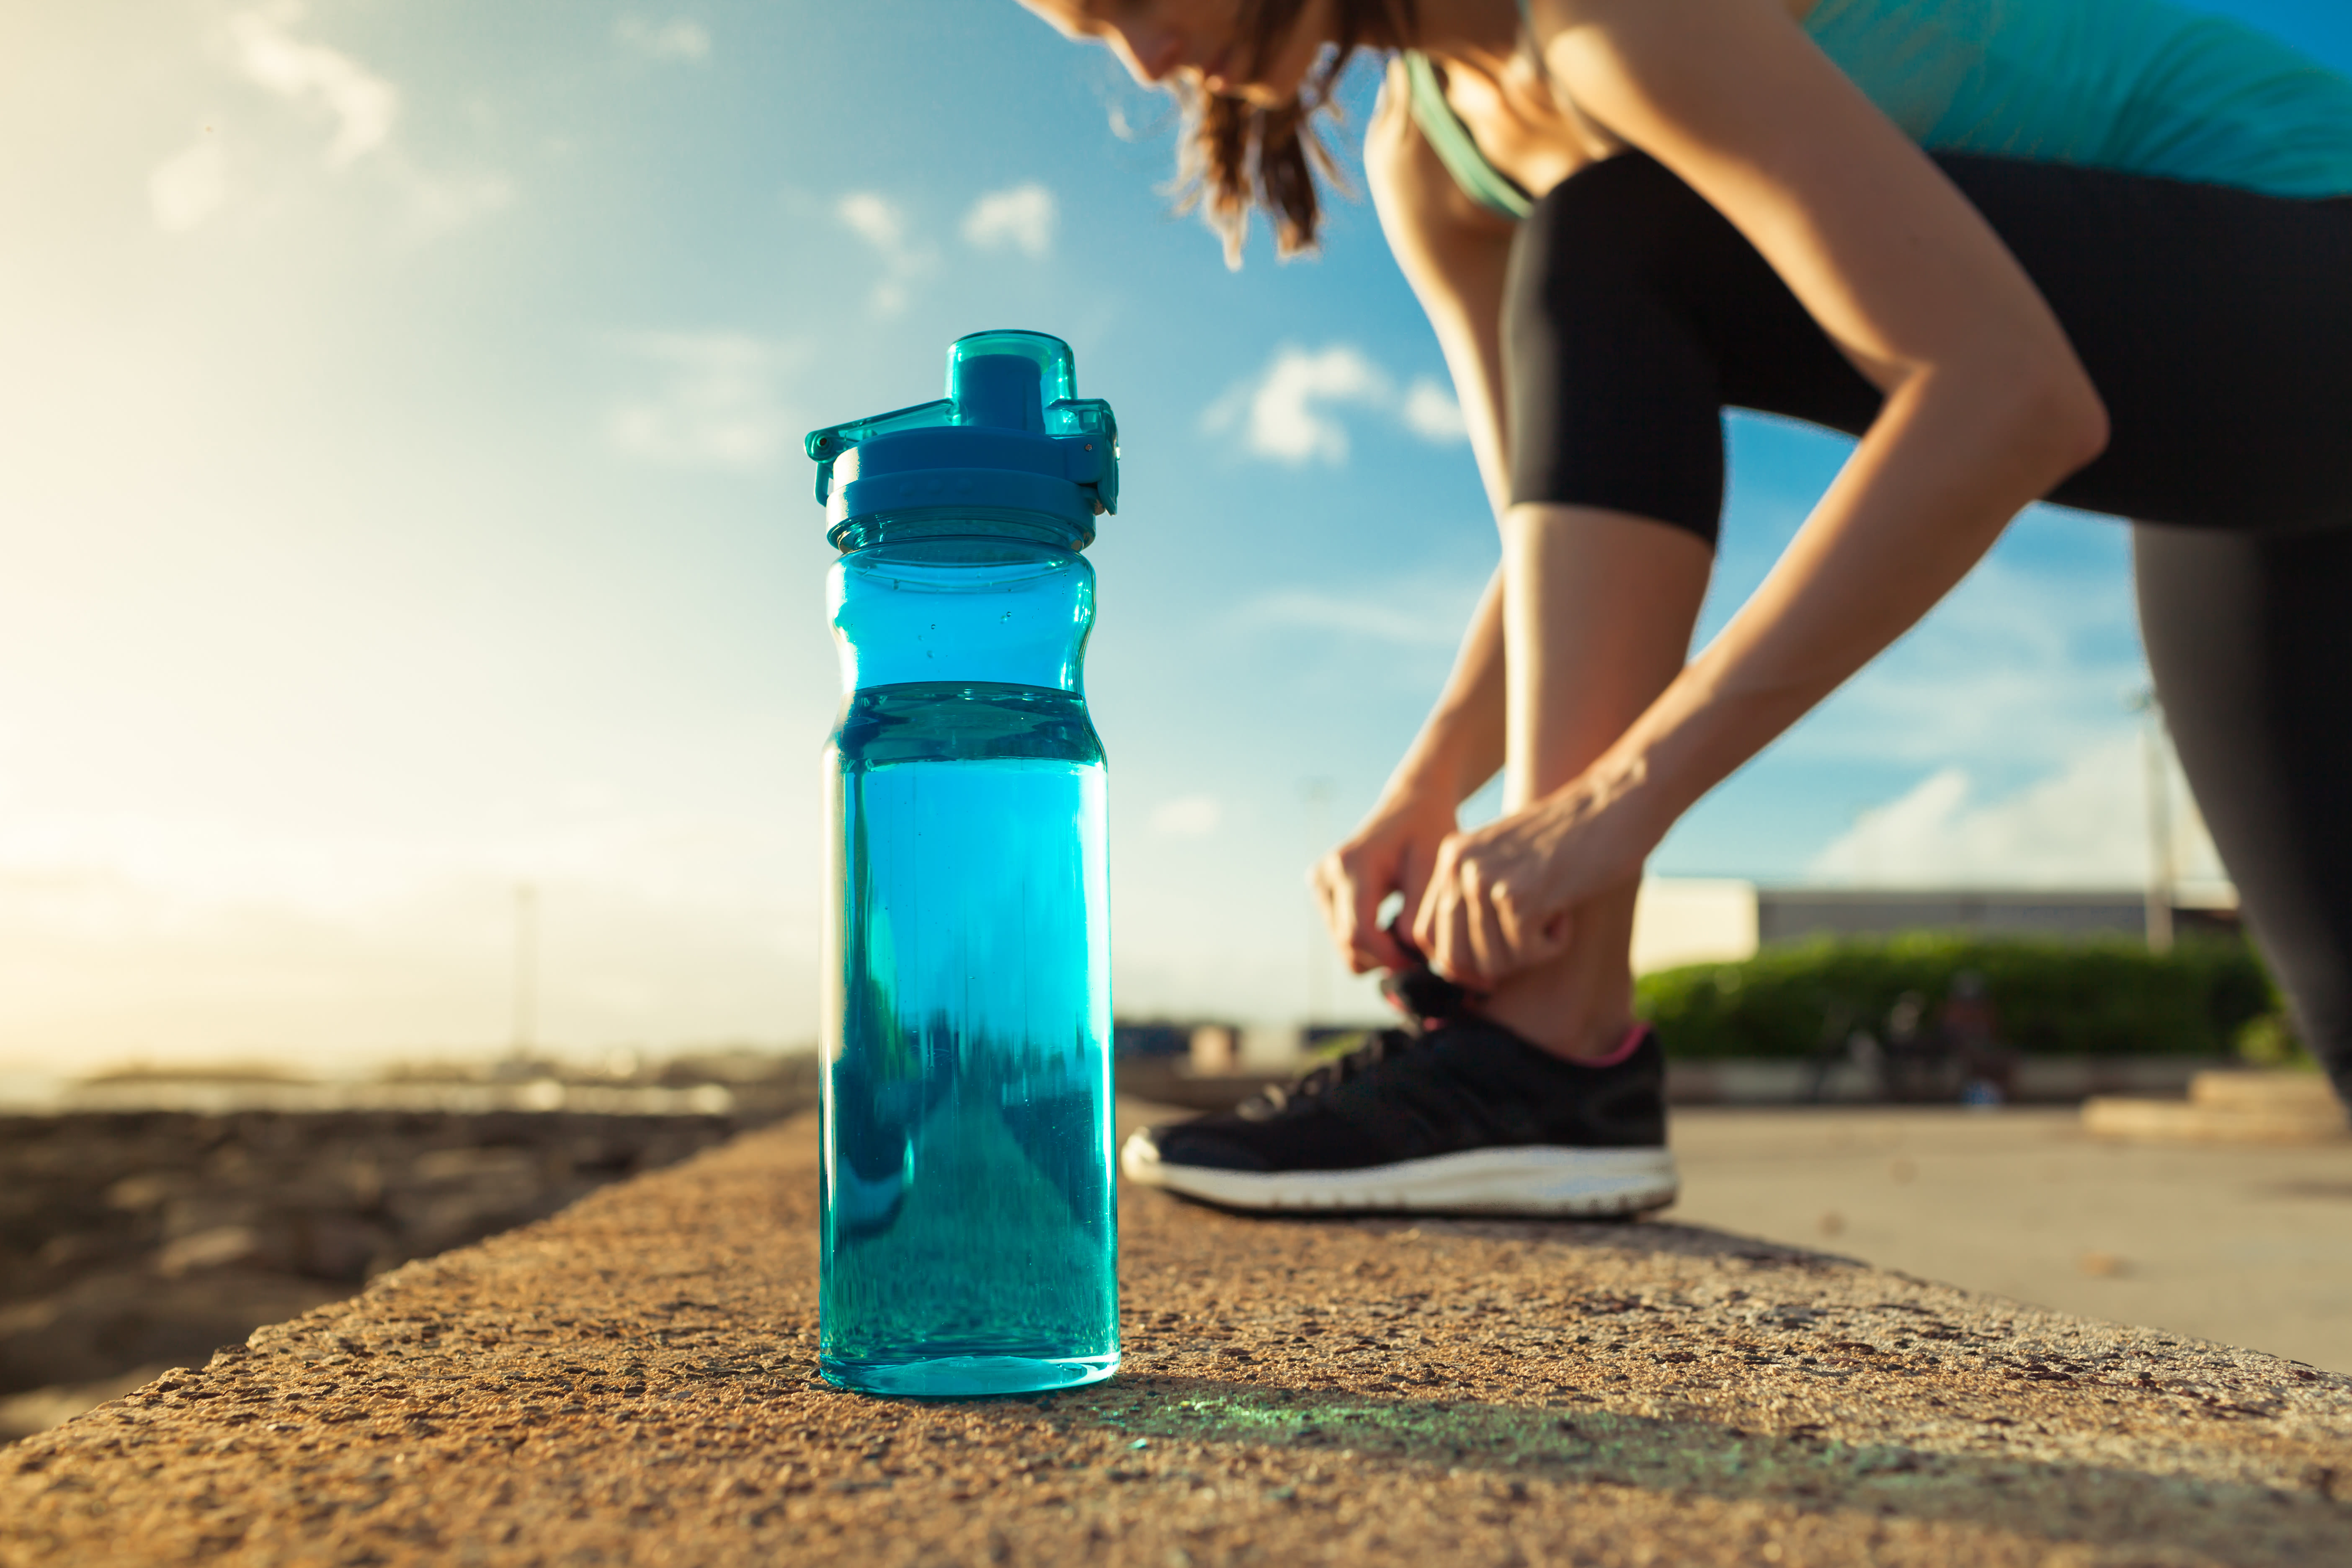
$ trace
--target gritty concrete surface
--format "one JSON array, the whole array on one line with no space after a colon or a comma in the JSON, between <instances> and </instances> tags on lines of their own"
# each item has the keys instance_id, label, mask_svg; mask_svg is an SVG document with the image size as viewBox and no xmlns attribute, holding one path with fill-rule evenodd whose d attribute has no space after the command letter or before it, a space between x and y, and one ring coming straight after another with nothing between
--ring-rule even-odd
<instances>
[{"instance_id":1,"label":"gritty concrete surface","mask_svg":"<svg viewBox=\"0 0 2352 1568\"><path fill-rule=\"evenodd\" d=\"M2126 1145L2091 1139L2074 1112L2039 1108L1979 1113L1952 1107L1892 1110L1677 1110L1672 1131L1685 1185L1670 1218L1851 1255L1878 1266L2085 1316L2154 1326L2265 1351L2338 1372L2352 1372L2352 1144L2263 1147Z\"/></svg>"},{"instance_id":2,"label":"gritty concrete surface","mask_svg":"<svg viewBox=\"0 0 2352 1568\"><path fill-rule=\"evenodd\" d=\"M2303 1564L2352 1560L2352 1381L2261 1354L2034 1310L1823 1256L1675 1224L1250 1220L1130 1190L1122 1211L1126 1369L1110 1384L1049 1397L928 1403L840 1394L814 1379L814 1137L803 1120L591 1196L557 1217L383 1276L359 1299L325 1307L0 1455L0 1563L1343 1563Z\"/></svg>"}]
</instances>

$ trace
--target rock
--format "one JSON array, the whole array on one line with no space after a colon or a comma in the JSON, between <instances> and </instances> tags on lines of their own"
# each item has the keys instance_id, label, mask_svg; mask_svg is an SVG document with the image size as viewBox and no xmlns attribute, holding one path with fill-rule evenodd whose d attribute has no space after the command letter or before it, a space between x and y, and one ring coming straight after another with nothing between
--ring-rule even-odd
<instances>
[{"instance_id":1,"label":"rock","mask_svg":"<svg viewBox=\"0 0 2352 1568\"><path fill-rule=\"evenodd\" d=\"M261 1250L261 1236L249 1225L229 1225L201 1230L172 1240L155 1255L154 1271L169 1277L248 1261Z\"/></svg>"},{"instance_id":2,"label":"rock","mask_svg":"<svg viewBox=\"0 0 2352 1568\"><path fill-rule=\"evenodd\" d=\"M99 1383L139 1365L200 1360L219 1344L243 1339L257 1324L286 1319L348 1294L350 1288L253 1269L234 1268L201 1270L173 1279L141 1266L87 1274L49 1296L0 1311L0 1390L14 1393L52 1386Z\"/></svg>"},{"instance_id":3,"label":"rock","mask_svg":"<svg viewBox=\"0 0 2352 1568\"><path fill-rule=\"evenodd\" d=\"M709 1116L361 1111L204 1113L109 1110L52 1117L0 1117L0 1396L90 1387L137 1366L201 1356L254 1329L349 1293L373 1274L548 1215L610 1181L672 1163L764 1119L765 1113ZM772 1107L813 1098L814 1071L755 1084Z\"/></svg>"},{"instance_id":4,"label":"rock","mask_svg":"<svg viewBox=\"0 0 2352 1568\"><path fill-rule=\"evenodd\" d=\"M53 1427L100 1405L142 1387L170 1369L152 1363L89 1384L51 1385L0 1398L0 1441L15 1440Z\"/></svg>"}]
</instances>

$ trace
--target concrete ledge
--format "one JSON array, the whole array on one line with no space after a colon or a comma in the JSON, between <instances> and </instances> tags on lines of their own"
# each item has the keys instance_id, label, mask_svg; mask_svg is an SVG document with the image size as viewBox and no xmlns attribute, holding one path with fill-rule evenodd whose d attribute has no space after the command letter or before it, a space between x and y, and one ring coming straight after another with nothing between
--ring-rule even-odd
<instances>
[{"instance_id":1,"label":"concrete ledge","mask_svg":"<svg viewBox=\"0 0 2352 1568\"><path fill-rule=\"evenodd\" d=\"M1049 1398L923 1405L837 1394L814 1380L814 1143L805 1120L591 1196L555 1218L384 1277L356 1300L319 1310L0 1455L0 1563L2307 1563L2352 1560L2352 1381L2263 1355L2021 1308L1839 1260L1675 1225L1247 1221L1131 1192L1125 1200L1128 1369L1108 1385Z\"/></svg>"},{"instance_id":2,"label":"concrete ledge","mask_svg":"<svg viewBox=\"0 0 2352 1568\"><path fill-rule=\"evenodd\" d=\"M2352 1121L2326 1079L2316 1073L2243 1071L2201 1071L2191 1080L2186 1100L2157 1100L2105 1097L2089 1098L2083 1106L2084 1129L2095 1137L2139 1142L2285 1144L2341 1142L2352 1139Z\"/></svg>"}]
</instances>

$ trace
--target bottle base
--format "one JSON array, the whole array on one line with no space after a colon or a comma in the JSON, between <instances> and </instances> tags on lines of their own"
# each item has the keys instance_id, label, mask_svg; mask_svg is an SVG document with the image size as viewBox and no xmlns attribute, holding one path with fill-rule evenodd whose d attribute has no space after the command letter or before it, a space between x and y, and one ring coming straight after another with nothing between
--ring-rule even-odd
<instances>
[{"instance_id":1,"label":"bottle base","mask_svg":"<svg viewBox=\"0 0 2352 1568\"><path fill-rule=\"evenodd\" d=\"M1120 1358L1116 1354L1092 1357L1037 1357L1005 1355L953 1355L890 1362L845 1360L821 1355L818 1371L829 1384L855 1392L901 1396L958 1397L1005 1395L1072 1388L1102 1381L1115 1373Z\"/></svg>"}]
</instances>

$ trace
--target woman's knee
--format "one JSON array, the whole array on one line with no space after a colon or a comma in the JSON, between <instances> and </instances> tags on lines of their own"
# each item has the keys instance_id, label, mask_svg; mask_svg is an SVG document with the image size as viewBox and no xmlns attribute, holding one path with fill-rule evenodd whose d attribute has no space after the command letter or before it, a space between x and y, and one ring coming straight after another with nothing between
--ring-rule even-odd
<instances>
[{"instance_id":1,"label":"woman's knee","mask_svg":"<svg viewBox=\"0 0 2352 1568\"><path fill-rule=\"evenodd\" d=\"M1665 520L1712 540L1721 501L1723 474L1718 382L1709 353L1692 330L1692 312L1678 300L1673 261L1687 205L1709 211L1676 177L1647 157L1629 153L1581 171L1542 197L1515 242L1504 310L1504 356L1514 500L1599 508Z\"/></svg>"}]
</instances>

